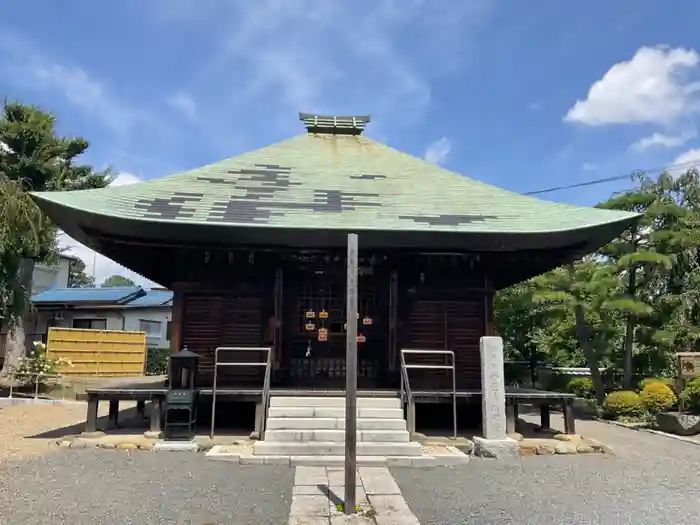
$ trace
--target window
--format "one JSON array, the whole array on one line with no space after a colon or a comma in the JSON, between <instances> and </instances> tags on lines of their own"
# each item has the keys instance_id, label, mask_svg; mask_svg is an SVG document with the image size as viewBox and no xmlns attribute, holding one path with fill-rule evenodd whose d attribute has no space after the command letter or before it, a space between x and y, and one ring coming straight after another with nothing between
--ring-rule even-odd
<instances>
[{"instance_id":1,"label":"window","mask_svg":"<svg viewBox=\"0 0 700 525\"><path fill-rule=\"evenodd\" d=\"M160 321L146 320L140 320L140 330L146 333L147 337L160 337L162 332L162 324Z\"/></svg>"},{"instance_id":2,"label":"window","mask_svg":"<svg viewBox=\"0 0 700 525\"><path fill-rule=\"evenodd\" d=\"M82 318L73 318L73 329L83 329L106 330L107 328L107 319Z\"/></svg>"}]
</instances>

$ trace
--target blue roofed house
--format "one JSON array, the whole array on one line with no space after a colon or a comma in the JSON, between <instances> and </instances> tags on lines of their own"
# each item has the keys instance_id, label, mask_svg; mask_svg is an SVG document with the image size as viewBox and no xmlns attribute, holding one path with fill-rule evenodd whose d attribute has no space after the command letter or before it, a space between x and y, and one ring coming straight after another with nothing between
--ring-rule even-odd
<instances>
[{"instance_id":1,"label":"blue roofed house","mask_svg":"<svg viewBox=\"0 0 700 525\"><path fill-rule=\"evenodd\" d=\"M28 328L27 333L33 334L34 340L40 339L45 341L50 327L111 330L146 331L148 348L169 348L170 344L169 340L173 292L163 289L145 289L137 286L133 287L78 288L52 288L33 295L32 300L35 311L33 326Z\"/></svg>"}]
</instances>

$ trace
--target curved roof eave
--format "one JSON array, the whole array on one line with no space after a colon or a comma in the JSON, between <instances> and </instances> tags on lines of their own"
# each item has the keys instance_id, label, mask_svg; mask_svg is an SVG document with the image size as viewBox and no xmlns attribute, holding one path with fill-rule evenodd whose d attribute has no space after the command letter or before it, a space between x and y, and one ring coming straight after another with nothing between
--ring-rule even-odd
<instances>
[{"instance_id":1,"label":"curved roof eave","mask_svg":"<svg viewBox=\"0 0 700 525\"><path fill-rule=\"evenodd\" d=\"M396 229L386 230L363 227L354 228L350 222L343 228L288 226L265 224L245 224L206 222L183 222L167 219L122 217L82 209L54 200L56 194L43 192L31 194L39 206L66 233L80 242L90 245L96 244L92 238L97 233L108 238L137 238L145 241L193 244L259 245L297 247L312 246L325 247L342 246L347 233L353 232L361 235L361 244L365 246L375 245L390 248L460 249L486 251L548 249L585 244L591 252L608 242L639 220L640 216L632 213L597 210L609 220L585 224L577 228L555 229L544 231L503 231L457 230L448 228L410 229Z\"/></svg>"}]
</instances>

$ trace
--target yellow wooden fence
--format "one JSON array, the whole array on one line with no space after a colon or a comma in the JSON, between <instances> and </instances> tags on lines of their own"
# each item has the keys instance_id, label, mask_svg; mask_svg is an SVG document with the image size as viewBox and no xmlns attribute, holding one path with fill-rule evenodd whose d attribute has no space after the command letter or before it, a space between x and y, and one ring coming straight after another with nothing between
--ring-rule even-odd
<instances>
[{"instance_id":1,"label":"yellow wooden fence","mask_svg":"<svg viewBox=\"0 0 700 525\"><path fill-rule=\"evenodd\" d=\"M137 331L103 330L59 328L53 327L49 329L47 345L48 356L53 359L62 358L71 362L73 366L61 366L59 374L74 376L92 376L113 377L136 376L143 375L147 351L145 332Z\"/></svg>"}]
</instances>

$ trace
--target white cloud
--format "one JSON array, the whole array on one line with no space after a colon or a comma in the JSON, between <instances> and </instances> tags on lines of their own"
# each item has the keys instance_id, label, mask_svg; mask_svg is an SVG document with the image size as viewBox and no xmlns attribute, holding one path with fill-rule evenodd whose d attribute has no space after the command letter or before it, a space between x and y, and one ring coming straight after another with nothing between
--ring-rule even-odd
<instances>
[{"instance_id":1,"label":"white cloud","mask_svg":"<svg viewBox=\"0 0 700 525\"><path fill-rule=\"evenodd\" d=\"M61 249L65 249L67 253L80 258L86 265L86 274L94 276L96 285L100 285L107 277L117 274L129 278L137 284L146 287L154 287L159 285L130 270L110 259L96 252L90 248L78 242L66 234L62 232L59 235L59 245ZM120 186L134 184L143 181L139 176L129 173L124 172L118 174L110 186Z\"/></svg>"},{"instance_id":2,"label":"white cloud","mask_svg":"<svg viewBox=\"0 0 700 525\"><path fill-rule=\"evenodd\" d=\"M126 172L122 172L117 175L110 185L111 186L121 186L134 184L143 181L142 177Z\"/></svg>"},{"instance_id":3,"label":"white cloud","mask_svg":"<svg viewBox=\"0 0 700 525\"><path fill-rule=\"evenodd\" d=\"M640 48L631 60L617 63L608 70L603 77L592 85L585 100L578 100L565 116L565 120L593 126L611 124L650 123L669 124L699 109L697 95L700 85L697 80L700 57L696 51L682 48L671 49L665 46Z\"/></svg>"},{"instance_id":4,"label":"white cloud","mask_svg":"<svg viewBox=\"0 0 700 525\"><path fill-rule=\"evenodd\" d=\"M277 128L298 130L298 124L288 117L297 111L339 114L373 114L373 123L369 133L380 133L381 121L391 118L393 130L424 117L431 99L431 84L446 71L464 65L472 29L491 13L492 3L488 0L467 0L457 3L452 0L384 0L352 2L319 2L315 0L263 0L229 3L179 0L169 9L162 7L152 13L157 21L172 28L179 23L204 27L211 33L218 32L223 44L195 76L196 84L217 92L221 100L210 122L256 107L256 118ZM210 92L205 100L213 100Z\"/></svg>"},{"instance_id":5,"label":"white cloud","mask_svg":"<svg viewBox=\"0 0 700 525\"><path fill-rule=\"evenodd\" d=\"M671 164L668 171L672 174L677 176L685 173L688 169L695 168L700 168L700 148L694 148L696 149L691 149L683 153L674 159Z\"/></svg>"},{"instance_id":6,"label":"white cloud","mask_svg":"<svg viewBox=\"0 0 700 525\"><path fill-rule=\"evenodd\" d=\"M4 27L0 37L0 73L7 75L11 82L35 91L43 91L48 90L61 93L70 104L100 121L112 131L122 137L127 136L137 126L150 125L162 131L167 129L156 116L145 110L126 104L112 93L102 81L96 78L83 68L73 64L64 64L56 62L42 50L38 49L32 42L15 34L7 32Z\"/></svg>"},{"instance_id":7,"label":"white cloud","mask_svg":"<svg viewBox=\"0 0 700 525\"><path fill-rule=\"evenodd\" d=\"M693 131L680 134L681 135L672 135L656 132L651 135L638 140L630 146L630 149L637 152L642 152L656 146L671 149L681 146L696 136L696 132Z\"/></svg>"},{"instance_id":8,"label":"white cloud","mask_svg":"<svg viewBox=\"0 0 700 525\"><path fill-rule=\"evenodd\" d=\"M167 101L169 105L181 113L190 120L195 120L197 111L196 103L190 95L180 92L182 93L177 93L171 96Z\"/></svg>"},{"instance_id":9,"label":"white cloud","mask_svg":"<svg viewBox=\"0 0 700 525\"><path fill-rule=\"evenodd\" d=\"M440 165L446 161L452 149L452 144L450 140L444 137L442 137L429 145L424 154L424 159L428 162Z\"/></svg>"},{"instance_id":10,"label":"white cloud","mask_svg":"<svg viewBox=\"0 0 700 525\"><path fill-rule=\"evenodd\" d=\"M598 165L594 163L587 163L589 162L582 164L582 170L585 171L590 172L594 172L598 170Z\"/></svg>"}]
</instances>

